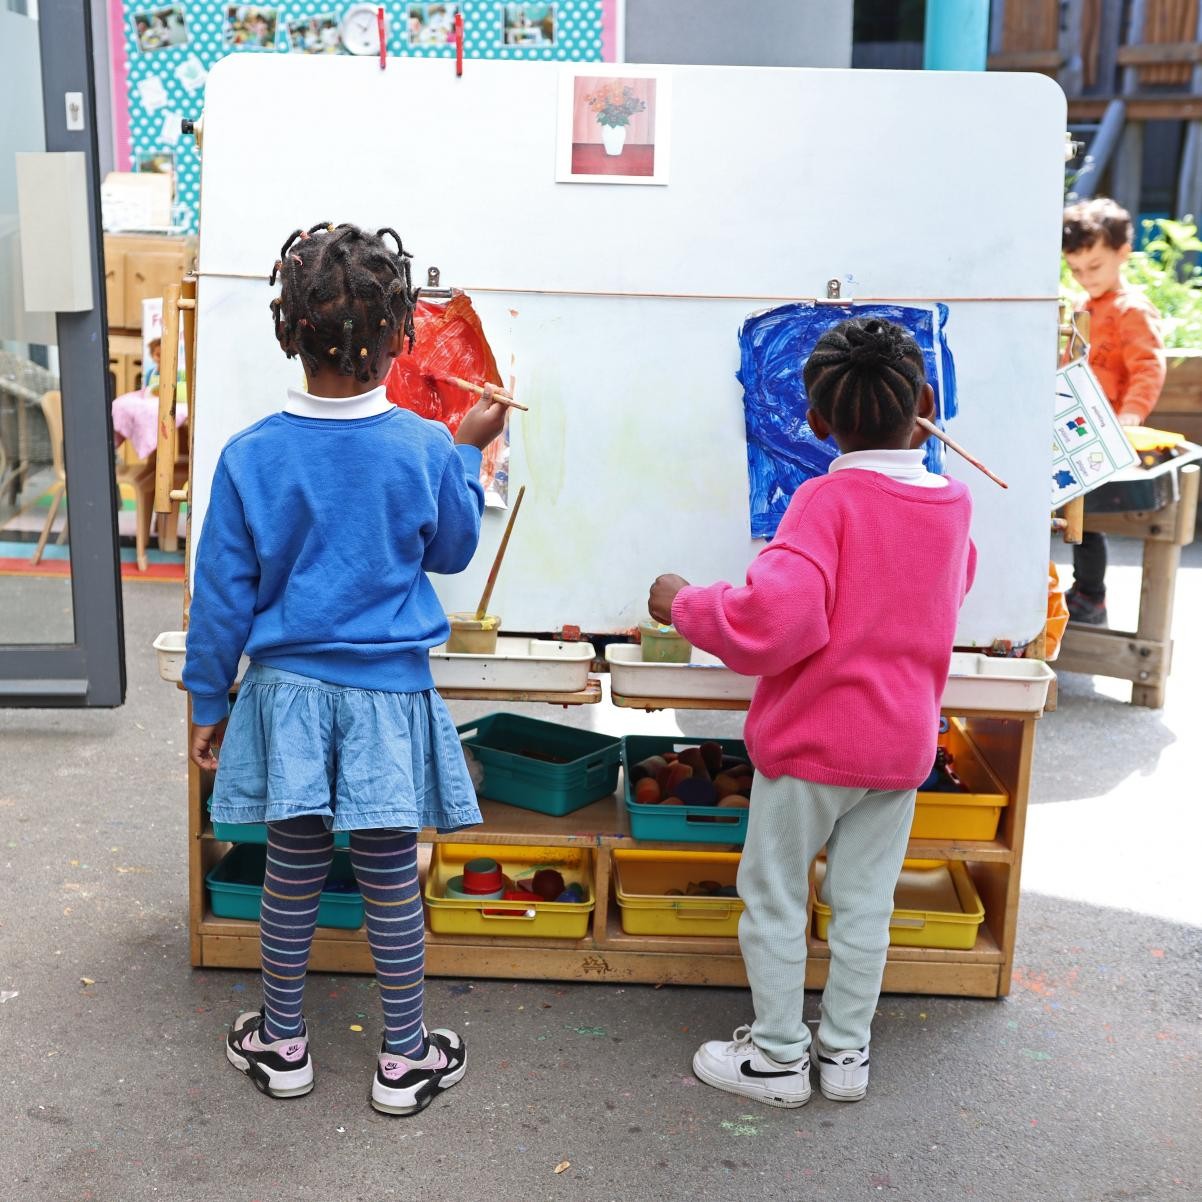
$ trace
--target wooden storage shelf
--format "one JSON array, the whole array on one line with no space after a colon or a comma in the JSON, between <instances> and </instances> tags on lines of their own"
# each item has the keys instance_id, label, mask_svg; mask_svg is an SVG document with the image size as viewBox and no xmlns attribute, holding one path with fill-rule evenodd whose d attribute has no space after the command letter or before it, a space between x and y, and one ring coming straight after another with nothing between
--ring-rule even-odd
<instances>
[{"instance_id":1,"label":"wooden storage shelf","mask_svg":"<svg viewBox=\"0 0 1202 1202\"><path fill-rule=\"evenodd\" d=\"M423 831L422 844L465 841L489 845L588 846L593 853L595 907L588 936L580 941L427 934L427 975L504 979L594 980L612 982L746 986L746 975L735 937L626 935L612 890L612 850L635 846L661 849L718 850L722 844L679 844L637 841L631 835L625 806L620 793L558 818L488 800L481 802L482 827L454 834ZM913 839L908 846L909 857L967 861L987 913L971 951L890 947L883 983L885 992L997 997L1009 991L1017 915L1020 868L1036 718L1035 714L958 713L977 748L1010 796L995 839L984 841ZM196 966L254 968L259 964L258 923L217 918L208 908L204 878L227 846L214 838L205 805L213 777L190 767L191 962ZM374 972L364 930L317 929L310 965L314 972ZM829 947L810 933L807 988L822 988L829 968ZM430 852L426 846L420 859L423 879Z\"/></svg>"}]
</instances>

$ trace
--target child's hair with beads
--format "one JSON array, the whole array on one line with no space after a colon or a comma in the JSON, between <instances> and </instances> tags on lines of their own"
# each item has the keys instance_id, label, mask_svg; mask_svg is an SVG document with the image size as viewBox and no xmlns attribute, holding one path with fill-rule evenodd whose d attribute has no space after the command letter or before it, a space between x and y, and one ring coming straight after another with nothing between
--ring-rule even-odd
<instances>
[{"instance_id":1,"label":"child's hair with beads","mask_svg":"<svg viewBox=\"0 0 1202 1202\"><path fill-rule=\"evenodd\" d=\"M410 259L396 231L386 227L373 233L348 223L336 226L326 222L290 233L268 280L273 286L279 279L282 293L270 302L277 340L289 358L300 357L308 377L328 368L366 382L378 376L382 357L399 329L411 350L415 340L414 315L418 294L411 281ZM387 245L387 236L395 242L395 251Z\"/></svg>"},{"instance_id":2,"label":"child's hair with beads","mask_svg":"<svg viewBox=\"0 0 1202 1202\"><path fill-rule=\"evenodd\" d=\"M888 439L902 432L913 424L922 387L927 382L922 351L913 337L902 326L877 318L854 318L838 324L819 338L803 369L803 378L810 404L835 433L867 440Z\"/></svg>"}]
</instances>

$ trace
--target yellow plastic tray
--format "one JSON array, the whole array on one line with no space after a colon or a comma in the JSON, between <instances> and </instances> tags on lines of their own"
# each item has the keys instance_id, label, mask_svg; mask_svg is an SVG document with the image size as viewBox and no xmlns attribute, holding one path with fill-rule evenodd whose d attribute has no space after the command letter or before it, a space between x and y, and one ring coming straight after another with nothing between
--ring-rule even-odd
<instances>
[{"instance_id":1,"label":"yellow plastic tray","mask_svg":"<svg viewBox=\"0 0 1202 1202\"><path fill-rule=\"evenodd\" d=\"M713 880L722 885L734 885L740 859L739 853L718 852L634 850L619 849L613 852L615 889L620 911L622 929L628 934L682 936L736 936L744 904L741 899L700 896L667 896L666 891L672 888L685 889L690 881Z\"/></svg>"},{"instance_id":2,"label":"yellow plastic tray","mask_svg":"<svg viewBox=\"0 0 1202 1202\"><path fill-rule=\"evenodd\" d=\"M974 947L980 925L984 917L984 905L962 861L905 860L895 892L894 910L890 923L890 945L966 950ZM817 938L827 940L832 910L820 896L827 864L821 857L814 864L812 903Z\"/></svg>"},{"instance_id":3,"label":"yellow plastic tray","mask_svg":"<svg viewBox=\"0 0 1202 1202\"><path fill-rule=\"evenodd\" d=\"M431 929L436 933L501 937L584 939L595 904L592 852L581 848L482 844L434 844L424 893ZM465 862L482 857L497 859L505 873L514 879L530 875L538 868L551 867L561 872L567 885L577 881L584 888L586 900L579 903L459 900L444 897L447 881L462 873Z\"/></svg>"},{"instance_id":4,"label":"yellow plastic tray","mask_svg":"<svg viewBox=\"0 0 1202 1202\"><path fill-rule=\"evenodd\" d=\"M988 766L961 722L952 718L949 730L938 742L954 756L954 770L968 789L969 793L918 792L915 816L910 834L912 838L972 840L995 839L1002 811L1009 801L1005 788Z\"/></svg>"}]
</instances>

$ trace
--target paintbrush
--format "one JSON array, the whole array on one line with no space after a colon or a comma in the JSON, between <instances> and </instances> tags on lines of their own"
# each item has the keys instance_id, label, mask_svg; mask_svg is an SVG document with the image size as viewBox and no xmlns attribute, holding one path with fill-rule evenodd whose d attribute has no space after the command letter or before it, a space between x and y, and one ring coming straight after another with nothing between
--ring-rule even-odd
<instances>
[{"instance_id":1,"label":"paintbrush","mask_svg":"<svg viewBox=\"0 0 1202 1202\"><path fill-rule=\"evenodd\" d=\"M432 371L429 376L436 381L449 384L480 396L484 395L485 389L481 386L456 376ZM528 406L518 402L506 391L495 386L490 386L490 399L521 411L528 412Z\"/></svg>"},{"instance_id":2,"label":"paintbrush","mask_svg":"<svg viewBox=\"0 0 1202 1202\"><path fill-rule=\"evenodd\" d=\"M920 416L915 419L917 424L930 435L935 437L1004 489L1008 489L1008 485L980 461L933 423Z\"/></svg>"},{"instance_id":3,"label":"paintbrush","mask_svg":"<svg viewBox=\"0 0 1202 1202\"><path fill-rule=\"evenodd\" d=\"M482 620L486 615L488 604L492 594L507 547L516 517L525 493L525 485L521 485L508 521L482 596L478 605L475 616L477 620Z\"/></svg>"}]
</instances>

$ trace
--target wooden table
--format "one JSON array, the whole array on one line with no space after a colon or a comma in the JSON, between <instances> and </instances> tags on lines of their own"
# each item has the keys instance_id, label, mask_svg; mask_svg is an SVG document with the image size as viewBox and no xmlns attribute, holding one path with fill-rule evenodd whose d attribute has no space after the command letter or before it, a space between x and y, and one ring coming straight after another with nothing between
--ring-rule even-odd
<instances>
[{"instance_id":1,"label":"wooden table","mask_svg":"<svg viewBox=\"0 0 1202 1202\"><path fill-rule=\"evenodd\" d=\"M1178 498L1159 511L1112 514L1085 514L1084 530L1137 538L1143 541L1142 578L1138 623L1134 633L1070 623L1062 641L1056 670L1106 676L1133 682L1131 704L1153 708L1163 707L1172 656L1172 624L1176 579L1182 547L1194 540L1199 492L1199 467L1193 463L1180 469Z\"/></svg>"}]
</instances>

